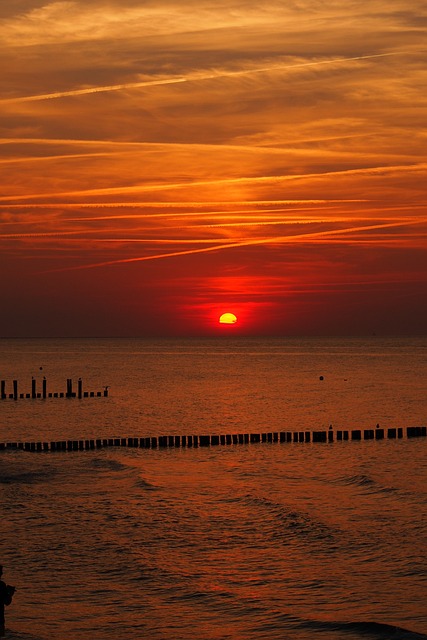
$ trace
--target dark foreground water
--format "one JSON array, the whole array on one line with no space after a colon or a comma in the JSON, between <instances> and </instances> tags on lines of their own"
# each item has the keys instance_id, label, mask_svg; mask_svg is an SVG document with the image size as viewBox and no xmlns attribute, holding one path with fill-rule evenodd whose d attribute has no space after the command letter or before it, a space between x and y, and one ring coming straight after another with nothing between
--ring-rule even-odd
<instances>
[{"instance_id":1,"label":"dark foreground water","mask_svg":"<svg viewBox=\"0 0 427 640\"><path fill-rule=\"evenodd\" d=\"M66 453L0 452L1 535L0 560L5 566L5 579L19 588L7 613L7 638L26 639L233 640L252 639L327 640L427 638L427 540L426 439L396 440L318 444L268 444L188 449L145 450L119 449ZM31 391L31 375L40 383L44 374L52 391L64 391L66 379L82 377L88 390L111 386L109 398L1 401L0 441L313 429L406 426L426 425L427 342L423 340L315 340L161 341L113 340L82 341L0 340L0 379L19 379L23 391Z\"/></svg>"}]
</instances>

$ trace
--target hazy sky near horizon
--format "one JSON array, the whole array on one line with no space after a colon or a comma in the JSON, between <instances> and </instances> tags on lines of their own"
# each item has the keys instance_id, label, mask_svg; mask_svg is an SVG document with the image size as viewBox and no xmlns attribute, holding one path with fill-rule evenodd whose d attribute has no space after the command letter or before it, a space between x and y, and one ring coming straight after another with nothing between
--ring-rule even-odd
<instances>
[{"instance_id":1,"label":"hazy sky near horizon","mask_svg":"<svg viewBox=\"0 0 427 640\"><path fill-rule=\"evenodd\" d=\"M111 0L10 0L0 6L1 67L0 122L0 275L2 286L0 336L274 334L420 334L427 327L427 186L426 131L427 98L426 43L427 9L425 3L407 0L340 1L298 0L245 3L237 1ZM234 313L239 321L231 327L217 324L222 312Z\"/></svg>"}]
</instances>

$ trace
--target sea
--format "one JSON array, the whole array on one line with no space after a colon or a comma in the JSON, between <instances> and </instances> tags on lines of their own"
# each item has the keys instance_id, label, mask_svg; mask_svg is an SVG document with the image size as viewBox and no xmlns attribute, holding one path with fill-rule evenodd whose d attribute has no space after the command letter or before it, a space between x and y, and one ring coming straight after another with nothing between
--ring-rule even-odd
<instances>
[{"instance_id":1,"label":"sea","mask_svg":"<svg viewBox=\"0 0 427 640\"><path fill-rule=\"evenodd\" d=\"M13 449L0 450L0 488L1 510L0 562L4 567L3 580L17 587L13 602L6 610L6 638L13 640L290 640L427 639L427 438L406 438L406 426L426 426L427 337L404 338L371 336L351 338L67 339L0 339L0 376L8 396L16 379L24 396L45 379L48 393L65 392L70 378L75 392L80 377L88 398L0 399L0 442L298 431L404 428L404 438L320 443L306 442L268 442L214 446L149 449L114 447L80 451L36 452Z\"/></svg>"}]
</instances>

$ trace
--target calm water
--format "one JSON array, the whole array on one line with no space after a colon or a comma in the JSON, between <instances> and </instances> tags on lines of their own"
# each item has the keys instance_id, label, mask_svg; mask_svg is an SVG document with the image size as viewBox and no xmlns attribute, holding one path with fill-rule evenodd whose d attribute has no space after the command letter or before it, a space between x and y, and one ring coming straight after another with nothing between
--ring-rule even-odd
<instances>
[{"instance_id":1,"label":"calm water","mask_svg":"<svg viewBox=\"0 0 427 640\"><path fill-rule=\"evenodd\" d=\"M425 439L320 444L271 444L172 450L113 449L86 452L34 454L18 451L0 452L1 529L0 560L5 566L5 580L19 587L12 606L7 610L7 637L26 640L51 639L207 640L278 639L284 640L384 638L427 638L426 579L427 505ZM86 391L110 386L109 398L1 401L0 440L39 440L98 437L217 433L335 428L426 425L427 339L370 339L144 341L140 340L0 340L0 379L20 381L20 391L31 391L31 377L47 378L49 391L65 391L66 378L83 378Z\"/></svg>"}]
</instances>

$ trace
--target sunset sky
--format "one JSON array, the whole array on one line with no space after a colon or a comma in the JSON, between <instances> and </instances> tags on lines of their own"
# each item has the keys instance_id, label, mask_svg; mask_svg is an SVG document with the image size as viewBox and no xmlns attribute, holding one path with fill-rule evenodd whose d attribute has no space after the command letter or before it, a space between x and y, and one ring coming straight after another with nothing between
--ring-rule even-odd
<instances>
[{"instance_id":1,"label":"sunset sky","mask_svg":"<svg viewBox=\"0 0 427 640\"><path fill-rule=\"evenodd\" d=\"M1 336L99 336L423 334L427 326L427 136L426 7L416 0L328 0L274 0L267 2L184 0L9 0L0 4L1 67L0 130L0 228ZM223 312L234 313L238 322L227 325L217 321Z\"/></svg>"}]
</instances>

